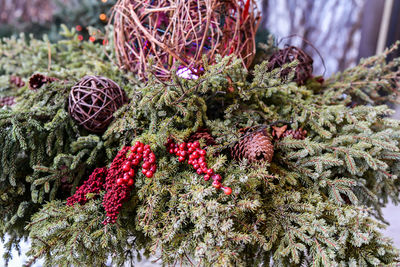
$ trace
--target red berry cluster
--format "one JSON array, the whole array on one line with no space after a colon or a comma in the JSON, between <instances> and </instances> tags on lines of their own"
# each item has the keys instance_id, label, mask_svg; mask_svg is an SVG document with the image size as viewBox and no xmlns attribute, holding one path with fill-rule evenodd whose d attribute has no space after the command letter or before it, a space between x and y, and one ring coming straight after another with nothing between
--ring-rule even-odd
<instances>
[{"instance_id":1,"label":"red berry cluster","mask_svg":"<svg viewBox=\"0 0 400 267\"><path fill-rule=\"evenodd\" d=\"M108 168L104 167L102 168L98 168L93 171L93 172L85 182L78 188L74 195L73 195L67 199L67 204L68 206L72 206L76 203L83 205L89 200L85 197L89 193L99 194L99 193L103 188L104 183L106 175L107 175L107 169Z\"/></svg>"},{"instance_id":2,"label":"red berry cluster","mask_svg":"<svg viewBox=\"0 0 400 267\"><path fill-rule=\"evenodd\" d=\"M207 181L213 179L212 185L217 189L222 189L226 195L230 195L232 192L232 188L222 186L221 182L222 176L213 172L215 171L207 166L206 158L207 152L203 149L201 149L199 141L190 142L186 143L184 142L180 144L175 144L171 138L168 138L167 142L165 145L169 153L178 156L178 161L181 162L188 160L188 164L192 165L193 167L199 175L204 175L204 180Z\"/></svg>"},{"instance_id":3,"label":"red berry cluster","mask_svg":"<svg viewBox=\"0 0 400 267\"><path fill-rule=\"evenodd\" d=\"M145 145L137 141L133 147L125 147L120 151L113 161L108 171L105 187L106 191L103 201L103 205L106 211L108 217L102 224L115 223L123 203L129 198L129 194L134 183L133 179L137 171L137 167L143 160L142 168L142 172L146 177L151 178L156 170L156 159L155 155L151 150L149 145Z\"/></svg>"}]
</instances>

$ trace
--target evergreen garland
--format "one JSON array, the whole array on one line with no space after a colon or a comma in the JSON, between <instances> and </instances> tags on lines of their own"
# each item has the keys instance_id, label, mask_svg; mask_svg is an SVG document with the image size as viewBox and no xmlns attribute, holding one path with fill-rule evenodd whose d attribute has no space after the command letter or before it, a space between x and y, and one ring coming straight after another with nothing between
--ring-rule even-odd
<instances>
[{"instance_id":1,"label":"evergreen garland","mask_svg":"<svg viewBox=\"0 0 400 267\"><path fill-rule=\"evenodd\" d=\"M381 209L389 199L399 203L400 122L389 117L393 112L385 103L398 101L396 82L400 60L386 62L386 58L397 46L380 55L362 61L358 66L335 75L322 84L311 81L305 86L298 86L293 80L293 72L284 80L280 79L280 69L268 70L266 61L255 66L251 77L235 57L218 58L216 64L209 66L204 58L205 74L196 80L187 80L174 75L170 81L160 81L151 75L147 82L139 82L133 74L121 72L106 55L107 49L97 44L79 41L75 33L64 28L64 40L54 43L32 39L28 42L24 37L5 39L0 43L0 96L17 96L15 106L0 108L0 193L1 237L9 236L5 258L10 259L10 249L28 235L32 243L30 251L31 263L43 257L47 266L93 265L102 266L110 256L114 265L133 262L135 258L152 254L160 258L164 265L249 266L273 264L277 266L307 265L320 266L394 266L399 263L399 251L379 231L383 227ZM89 176L95 168L108 166L123 146L131 146L136 140L150 145L157 158L157 171L151 180L138 173L130 198L124 205L115 224L102 225L106 217L101 202L105 192L98 198L86 194L88 201L85 205L68 206L65 201ZM113 122L102 135L91 134L76 125L67 113L67 99L71 86L84 75L102 75L117 82L127 93L130 102L115 113ZM271 163L265 162L256 166L232 160L227 152L240 137L239 129L247 127L267 127L277 121L291 122L292 129L307 129L307 137L302 141L289 136L276 141L274 157ZM228 196L217 191L188 165L179 163L163 146L170 136L181 143L200 128L208 128L218 145L207 147L207 164L223 177L224 184L232 188L232 194ZM18 88L9 82L11 75L21 76L26 81L35 72L59 79L36 90L29 90L28 85ZM297 61L284 65L282 69L296 67ZM73 191L65 190L64 183L72 185Z\"/></svg>"}]
</instances>

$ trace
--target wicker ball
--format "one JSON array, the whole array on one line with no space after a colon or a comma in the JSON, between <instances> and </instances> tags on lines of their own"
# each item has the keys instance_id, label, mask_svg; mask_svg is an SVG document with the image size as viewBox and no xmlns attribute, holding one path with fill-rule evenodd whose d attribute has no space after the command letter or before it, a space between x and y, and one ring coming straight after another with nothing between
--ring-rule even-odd
<instances>
[{"instance_id":1,"label":"wicker ball","mask_svg":"<svg viewBox=\"0 0 400 267\"><path fill-rule=\"evenodd\" d=\"M125 93L113 80L99 76L85 76L75 85L71 89L69 97L69 113L76 121L86 129L92 132L103 132L111 122L113 118L113 113L128 101Z\"/></svg>"},{"instance_id":2,"label":"wicker ball","mask_svg":"<svg viewBox=\"0 0 400 267\"><path fill-rule=\"evenodd\" d=\"M283 49L279 50L270 57L268 65L268 70L270 71L276 68L281 68L285 64L298 60L298 64L295 69L295 74L294 79L298 85L304 85L307 80L312 77L313 67L313 59L306 53L301 49L294 46L287 46ZM291 71L291 68L286 68L281 71L280 78L286 78Z\"/></svg>"},{"instance_id":3,"label":"wicker ball","mask_svg":"<svg viewBox=\"0 0 400 267\"><path fill-rule=\"evenodd\" d=\"M255 0L170 0L140 0L136 1L126 0L119 0L114 8L114 38L116 53L120 67L131 71L144 78L148 76L149 60L152 59L152 71L160 79L170 79L171 69L178 61L179 68L189 69L193 75L200 75L203 70L203 63L202 58L205 54L209 64L213 63L217 54L224 56L234 54L243 59L244 68L250 66L255 53L255 35L260 19Z\"/></svg>"}]
</instances>

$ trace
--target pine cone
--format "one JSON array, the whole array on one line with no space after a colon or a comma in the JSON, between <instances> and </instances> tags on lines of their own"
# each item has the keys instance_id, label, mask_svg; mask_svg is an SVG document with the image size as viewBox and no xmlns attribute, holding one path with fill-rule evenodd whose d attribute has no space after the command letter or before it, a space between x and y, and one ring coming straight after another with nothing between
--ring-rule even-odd
<instances>
[{"instance_id":1,"label":"pine cone","mask_svg":"<svg viewBox=\"0 0 400 267\"><path fill-rule=\"evenodd\" d=\"M48 77L39 73L32 75L29 80L29 88L33 90L35 90L41 88L44 84L53 82L54 81L59 80L57 79L52 77Z\"/></svg>"},{"instance_id":2,"label":"pine cone","mask_svg":"<svg viewBox=\"0 0 400 267\"><path fill-rule=\"evenodd\" d=\"M11 96L8 96L4 97L0 97L0 107L5 106L11 106L15 104L15 97Z\"/></svg>"},{"instance_id":3,"label":"pine cone","mask_svg":"<svg viewBox=\"0 0 400 267\"><path fill-rule=\"evenodd\" d=\"M206 146L211 146L216 145L215 139L214 138L210 133L208 129L204 128L199 128L196 132L191 135L187 140L187 142L193 142L202 139L205 141Z\"/></svg>"},{"instance_id":4,"label":"pine cone","mask_svg":"<svg viewBox=\"0 0 400 267\"><path fill-rule=\"evenodd\" d=\"M24 86L25 84L25 83L22 79L21 77L17 76L10 76L10 84L14 84L15 85L19 88Z\"/></svg>"},{"instance_id":5,"label":"pine cone","mask_svg":"<svg viewBox=\"0 0 400 267\"><path fill-rule=\"evenodd\" d=\"M289 130L285 131L282 135L282 139L283 138L287 137L291 135L293 139L304 140L306 138L307 132L308 131L301 129L303 128L300 128L296 130Z\"/></svg>"},{"instance_id":6,"label":"pine cone","mask_svg":"<svg viewBox=\"0 0 400 267\"><path fill-rule=\"evenodd\" d=\"M267 130L263 129L248 133L243 136L239 142L235 145L231 151L231 153L234 159L239 160L245 158L251 163L266 161L271 162L273 157L274 151L274 147L271 141L271 136L265 131Z\"/></svg>"}]
</instances>

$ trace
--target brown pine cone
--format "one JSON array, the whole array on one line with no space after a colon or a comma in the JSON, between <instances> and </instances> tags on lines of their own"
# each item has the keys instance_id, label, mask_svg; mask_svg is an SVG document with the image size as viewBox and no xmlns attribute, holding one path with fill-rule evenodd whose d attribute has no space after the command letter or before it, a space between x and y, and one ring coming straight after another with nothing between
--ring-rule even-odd
<instances>
[{"instance_id":1,"label":"brown pine cone","mask_svg":"<svg viewBox=\"0 0 400 267\"><path fill-rule=\"evenodd\" d=\"M201 139L203 139L206 145L207 146L211 146L216 145L215 139L214 138L210 133L208 129L204 128L199 128L196 132L191 135L187 140L187 142L192 142L197 141Z\"/></svg>"},{"instance_id":2,"label":"brown pine cone","mask_svg":"<svg viewBox=\"0 0 400 267\"><path fill-rule=\"evenodd\" d=\"M232 157L237 160L241 160L244 158L248 160L248 162L253 163L260 162L264 161L271 162L273 157L274 151L274 147L271 141L271 136L267 133L266 129L262 129L253 132L249 132L244 135L236 144L232 149L231 152Z\"/></svg>"},{"instance_id":3,"label":"brown pine cone","mask_svg":"<svg viewBox=\"0 0 400 267\"><path fill-rule=\"evenodd\" d=\"M39 73L32 75L29 80L29 88L33 90L35 90L41 88L44 84L53 82L54 81L58 80L57 78L49 77L46 76Z\"/></svg>"},{"instance_id":4,"label":"brown pine cone","mask_svg":"<svg viewBox=\"0 0 400 267\"><path fill-rule=\"evenodd\" d=\"M289 137L287 136L292 136L292 138L300 140L304 140L306 138L307 132L308 131L301 129L303 128L300 128L296 130L289 130L285 131L282 135L282 138Z\"/></svg>"},{"instance_id":5,"label":"brown pine cone","mask_svg":"<svg viewBox=\"0 0 400 267\"><path fill-rule=\"evenodd\" d=\"M15 104L16 103L15 101L15 97L11 96L8 96L4 97L0 97L0 107L5 106L11 106Z\"/></svg>"},{"instance_id":6,"label":"brown pine cone","mask_svg":"<svg viewBox=\"0 0 400 267\"><path fill-rule=\"evenodd\" d=\"M23 87L25 84L25 83L22 79L21 77L12 75L11 77L10 75L10 84L13 84L19 88Z\"/></svg>"}]
</instances>

